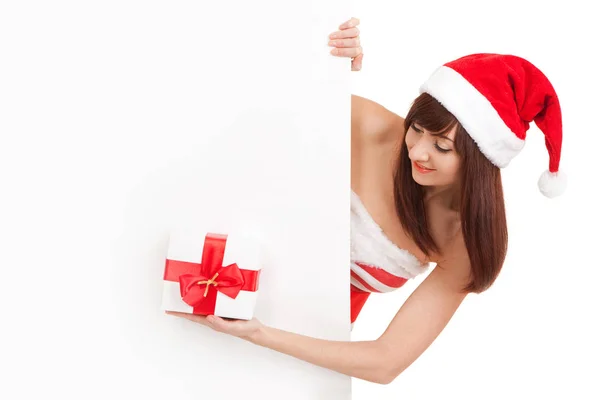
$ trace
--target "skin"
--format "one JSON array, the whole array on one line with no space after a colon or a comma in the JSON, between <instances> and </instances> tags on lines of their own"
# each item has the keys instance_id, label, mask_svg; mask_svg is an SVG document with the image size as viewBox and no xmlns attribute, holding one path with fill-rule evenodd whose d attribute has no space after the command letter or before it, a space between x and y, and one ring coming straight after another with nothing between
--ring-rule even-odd
<instances>
[{"instance_id":1,"label":"skin","mask_svg":"<svg viewBox=\"0 0 600 400\"><path fill-rule=\"evenodd\" d=\"M390 239L397 245L408 250L423 262L435 262L437 266L403 304L383 334L375 340L347 342L318 339L266 326L255 318L249 321L224 319L216 316L203 316L172 312L167 314L187 319L218 331L346 375L382 384L390 383L422 354L443 330L466 296L460 289L468 282L470 267L468 256L461 235L457 209L458 175L460 160L453 147L454 129L444 138L435 136L418 125L405 132L403 118L370 100L352 95L351 187L360 197L368 211ZM436 171L423 175L413 167L413 178L426 189L425 202L432 236L440 246L440 252L427 258L404 232L396 214L393 201L393 164L402 140L406 142L410 159ZM340 26L339 31L332 33L341 41L329 45L336 46L338 56L352 58L352 69L356 71L362 68L362 50L358 36L359 19L353 18ZM435 145L451 151L442 154Z\"/></svg>"},{"instance_id":2,"label":"skin","mask_svg":"<svg viewBox=\"0 0 600 400\"><path fill-rule=\"evenodd\" d=\"M405 135L405 140L409 153L409 157L413 163L417 163L420 167L427 168L433 172L423 173L413 166L412 173L413 179L421 185L426 187L426 200L445 191L445 195L441 196L451 201L458 192L459 188L457 184L460 168L460 159L454 148L454 141L456 133L456 126L451 130L448 135L444 136L435 135L419 125L415 123L408 130Z\"/></svg>"}]
</instances>

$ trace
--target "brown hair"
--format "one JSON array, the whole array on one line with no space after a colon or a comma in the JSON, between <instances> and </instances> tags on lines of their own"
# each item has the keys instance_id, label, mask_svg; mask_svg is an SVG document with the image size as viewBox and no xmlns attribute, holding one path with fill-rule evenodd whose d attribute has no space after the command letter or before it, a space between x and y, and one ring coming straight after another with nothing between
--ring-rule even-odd
<instances>
[{"instance_id":1,"label":"brown hair","mask_svg":"<svg viewBox=\"0 0 600 400\"><path fill-rule=\"evenodd\" d=\"M405 119L405 133L414 121L427 130L439 135L446 134L456 125L455 149L461 159L460 174L460 217L463 235L471 266L471 281L463 288L464 292L481 293L490 287L500 273L507 251L508 236L500 169L494 165L482 154L477 145L456 118L429 94L424 93L415 99ZM439 248L429 232L424 200L423 187L416 183L412 177L412 170L406 143L402 142L394 176L394 194L396 211L405 230L423 252L429 256L434 251L439 253Z\"/></svg>"}]
</instances>

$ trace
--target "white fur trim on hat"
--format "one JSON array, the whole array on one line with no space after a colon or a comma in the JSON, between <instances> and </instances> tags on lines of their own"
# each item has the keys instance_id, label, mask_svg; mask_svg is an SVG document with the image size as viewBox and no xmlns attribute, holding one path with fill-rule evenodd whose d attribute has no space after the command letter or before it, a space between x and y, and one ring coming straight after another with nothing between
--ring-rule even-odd
<instances>
[{"instance_id":1,"label":"white fur trim on hat","mask_svg":"<svg viewBox=\"0 0 600 400\"><path fill-rule=\"evenodd\" d=\"M538 185L540 192L546 196L546 197L551 198L558 196L564 193L566 189L567 183L567 177L564 171L558 171L554 173L547 170L543 172L538 181Z\"/></svg>"},{"instance_id":2,"label":"white fur trim on hat","mask_svg":"<svg viewBox=\"0 0 600 400\"><path fill-rule=\"evenodd\" d=\"M460 74L448 66L440 66L420 88L421 93L426 92L433 96L450 112L455 116L477 144L482 153L495 165L501 168L506 167L509 163L523 148L525 141L517 137L504 122L487 98L483 95Z\"/></svg>"}]
</instances>

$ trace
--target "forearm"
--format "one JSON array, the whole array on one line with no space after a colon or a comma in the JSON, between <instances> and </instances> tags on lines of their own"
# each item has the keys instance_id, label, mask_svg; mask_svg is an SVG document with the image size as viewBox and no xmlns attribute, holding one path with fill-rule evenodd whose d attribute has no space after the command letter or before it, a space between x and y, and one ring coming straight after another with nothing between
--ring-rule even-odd
<instances>
[{"instance_id":1,"label":"forearm","mask_svg":"<svg viewBox=\"0 0 600 400\"><path fill-rule=\"evenodd\" d=\"M251 340L252 343L280 352L321 367L354 377L377 383L388 383L388 375L385 360L385 353L380 343L376 341L360 341L354 342L323 340L264 326Z\"/></svg>"}]
</instances>

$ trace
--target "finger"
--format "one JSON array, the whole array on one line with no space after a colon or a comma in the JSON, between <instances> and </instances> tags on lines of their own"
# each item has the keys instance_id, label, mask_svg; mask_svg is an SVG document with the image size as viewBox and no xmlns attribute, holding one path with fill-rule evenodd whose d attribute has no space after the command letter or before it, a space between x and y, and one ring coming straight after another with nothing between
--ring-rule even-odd
<instances>
[{"instance_id":1,"label":"finger","mask_svg":"<svg viewBox=\"0 0 600 400\"><path fill-rule=\"evenodd\" d=\"M173 315L174 316L183 318L188 320L206 325L207 324L206 317L206 316L201 315L197 315L185 313L170 311L166 311L165 313L169 315Z\"/></svg>"},{"instance_id":2,"label":"finger","mask_svg":"<svg viewBox=\"0 0 600 400\"><path fill-rule=\"evenodd\" d=\"M329 46L340 47L348 48L355 47L360 47L360 39L358 38L353 38L351 39L346 39L330 40L328 44Z\"/></svg>"},{"instance_id":3,"label":"finger","mask_svg":"<svg viewBox=\"0 0 600 400\"><path fill-rule=\"evenodd\" d=\"M351 70L354 71L359 71L362 69L362 65L363 53L362 53L356 57L352 60L351 66Z\"/></svg>"},{"instance_id":4,"label":"finger","mask_svg":"<svg viewBox=\"0 0 600 400\"><path fill-rule=\"evenodd\" d=\"M351 19L347 21L340 25L339 29L345 29L349 28L354 27L360 24L360 20L357 18L352 17Z\"/></svg>"},{"instance_id":5,"label":"finger","mask_svg":"<svg viewBox=\"0 0 600 400\"><path fill-rule=\"evenodd\" d=\"M211 316L207 317L207 322L216 330L224 333L228 333L231 332L231 327L232 322L224 319L215 315L209 315Z\"/></svg>"},{"instance_id":6,"label":"finger","mask_svg":"<svg viewBox=\"0 0 600 400\"><path fill-rule=\"evenodd\" d=\"M336 48L332 49L330 53L335 56L342 57L356 57L362 53L362 47L358 47L360 48Z\"/></svg>"},{"instance_id":7,"label":"finger","mask_svg":"<svg viewBox=\"0 0 600 400\"><path fill-rule=\"evenodd\" d=\"M227 333L232 334L236 334L243 333L247 328L250 321L241 319L235 319L219 317L214 315L210 315L207 319L214 329Z\"/></svg>"},{"instance_id":8,"label":"finger","mask_svg":"<svg viewBox=\"0 0 600 400\"><path fill-rule=\"evenodd\" d=\"M359 28L353 28L334 32L329 35L330 40L331 39L337 39L350 38L357 37L361 34Z\"/></svg>"}]
</instances>

